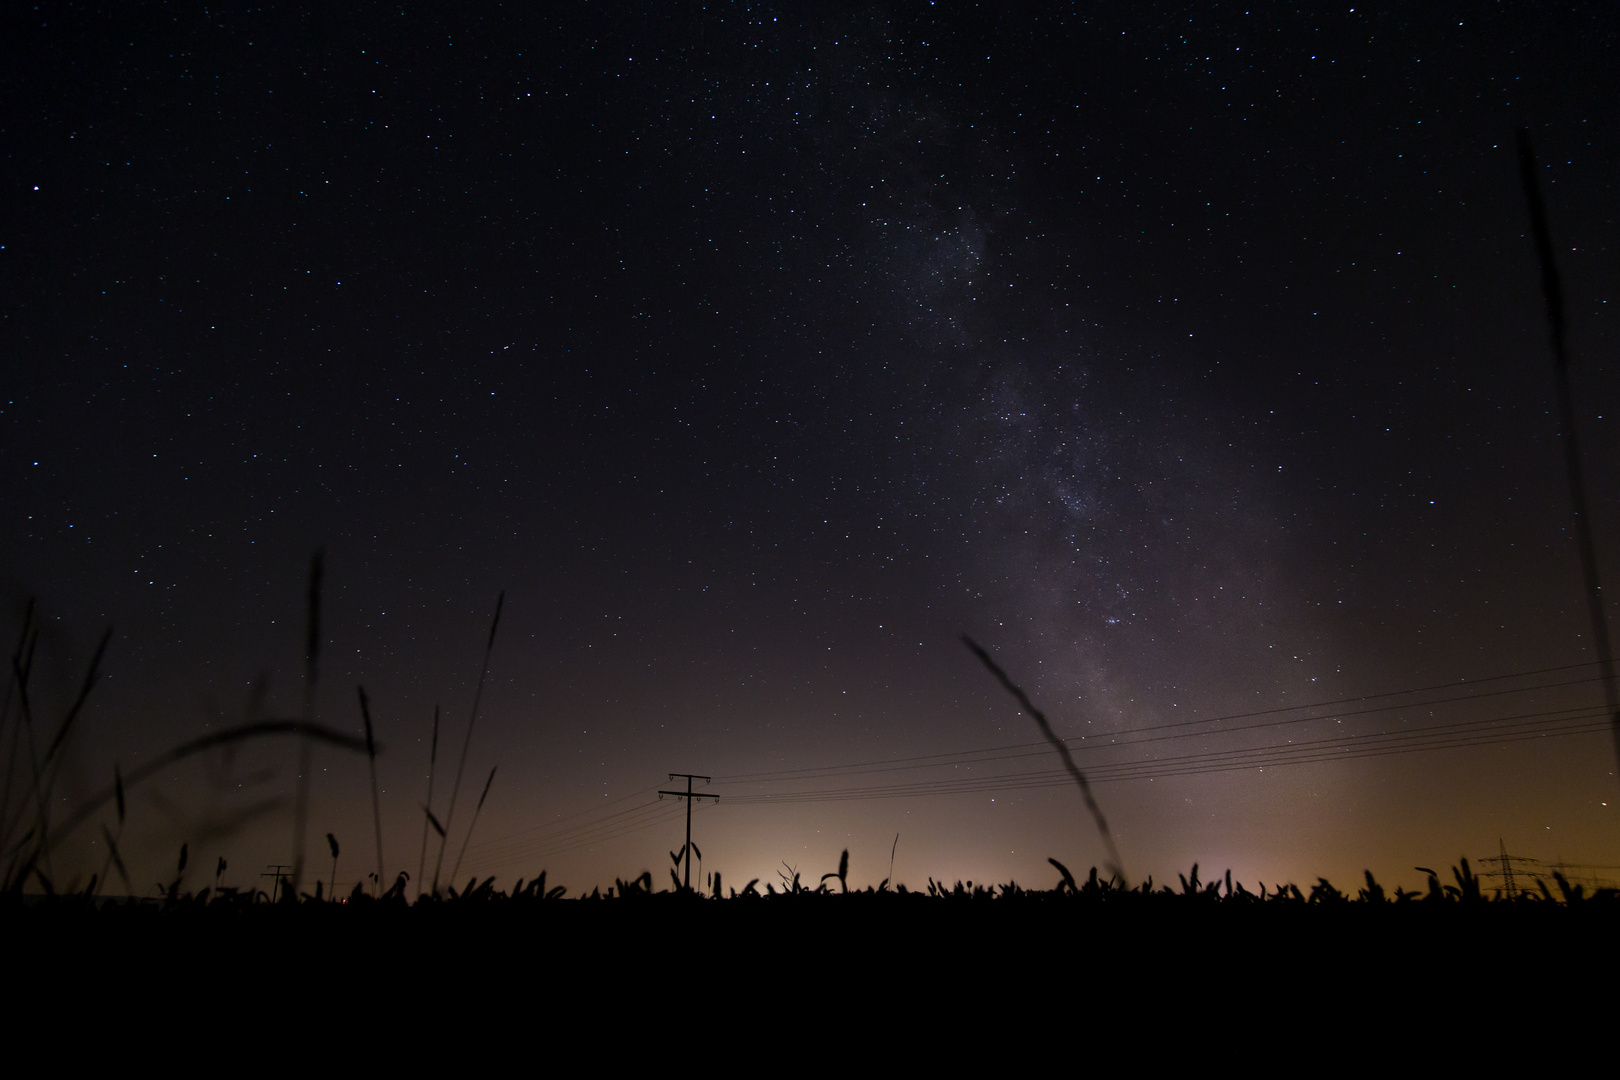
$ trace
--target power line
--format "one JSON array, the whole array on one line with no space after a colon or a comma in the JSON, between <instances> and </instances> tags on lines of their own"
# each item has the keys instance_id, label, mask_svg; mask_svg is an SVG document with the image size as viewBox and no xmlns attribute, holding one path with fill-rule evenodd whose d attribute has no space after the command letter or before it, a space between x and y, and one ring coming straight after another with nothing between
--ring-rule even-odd
<instances>
[{"instance_id":1,"label":"power line","mask_svg":"<svg viewBox=\"0 0 1620 1080\"><path fill-rule=\"evenodd\" d=\"M914 763L885 766L884 762L855 763L848 766L829 766L794 774L791 770L779 773L777 782L789 782L796 779L823 779L838 776L866 775L1046 756L1049 751L1046 744L1025 743L1003 747L938 756L933 761L910 758L890 760ZM1075 738L1068 741L1080 744L1070 747L1074 752L1098 752L1117 748L1267 729L1302 723L1337 720L1342 718L1329 715L1268 721L1210 732L1183 732L1135 738ZM739 774L718 781L729 786L763 774ZM1465 721L1460 723L1493 723L1519 718L1515 717L1493 717L1485 720ZM1450 725L1440 724L1417 729L1412 734L1420 734ZM1341 716L1364 715L1391 709L1372 709ZM1372 735L1342 736L1346 738L1380 738L1384 733ZM1552 713L1533 713L1528 716L1554 715ZM1162 730L1162 727L1139 729L1143 731Z\"/></svg>"},{"instance_id":2,"label":"power line","mask_svg":"<svg viewBox=\"0 0 1620 1080\"><path fill-rule=\"evenodd\" d=\"M488 854L476 861L475 865L482 869L505 866L520 860L544 860L584 847L600 845L638 833L665 826L681 817L683 812L679 806L657 800L638 809L663 811L637 820L631 820L612 827L611 831L587 835L572 841L548 847L536 847L520 854ZM705 806L700 802L695 809L696 814L704 812Z\"/></svg>"},{"instance_id":3,"label":"power line","mask_svg":"<svg viewBox=\"0 0 1620 1080\"><path fill-rule=\"evenodd\" d=\"M682 811L676 806L665 804L666 813L636 823L607 834L586 838L519 857L509 856L489 856L478 861L477 866L484 870L506 866L518 861L544 861L582 848L593 847L656 828L663 828L680 819Z\"/></svg>"},{"instance_id":4,"label":"power line","mask_svg":"<svg viewBox=\"0 0 1620 1080\"><path fill-rule=\"evenodd\" d=\"M1135 762L1112 762L1087 766L1101 782L1231 771L1240 769L1333 761L1587 733L1596 729L1591 716L1573 708L1431 724L1409 731L1335 735L1320 739L1273 743ZM1219 736L1403 710L1419 709L1590 684L1599 678L1581 678L1474 692L1473 687L1593 667L1590 661L1486 677L1144 727L1112 734L1070 738L1071 750L1090 754L1152 743ZM551 857L583 847L607 843L663 824L677 815L653 800L624 808L626 802L654 793L645 787L605 803L472 845L468 855L478 867ZM967 766L1041 756L1051 753L1044 743L1020 743L978 749L813 767L732 774L716 782L730 787ZM1047 786L1063 782L1055 771L1036 771L779 793L735 792L728 801L758 803L906 797ZM1393 703L1320 716L1283 716L1288 713L1450 690L1468 686L1469 692L1424 700ZM1257 720L1261 722L1204 730L1186 730L1236 720Z\"/></svg>"},{"instance_id":5,"label":"power line","mask_svg":"<svg viewBox=\"0 0 1620 1080\"><path fill-rule=\"evenodd\" d=\"M527 844L543 844L578 831L594 828L606 821L656 805L656 801L643 803L603 815L605 811L637 798L644 799L656 793L656 787L648 787L570 814L559 816L548 821L475 843L468 850L475 855L487 855L491 850L510 843Z\"/></svg>"},{"instance_id":6,"label":"power line","mask_svg":"<svg viewBox=\"0 0 1620 1080\"><path fill-rule=\"evenodd\" d=\"M476 851L475 865L485 865L496 859L536 858L618 838L678 816L678 810L657 800L615 814L596 822L584 823L565 833L526 841L512 846L499 847L494 840Z\"/></svg>"},{"instance_id":7,"label":"power line","mask_svg":"<svg viewBox=\"0 0 1620 1080\"><path fill-rule=\"evenodd\" d=\"M656 784L600 804L532 826L527 827L506 835L513 836L550 829L563 822L597 813L604 808L618 805L631 799L656 793ZM492 840L473 845L471 850L476 850L488 843L496 842Z\"/></svg>"},{"instance_id":8,"label":"power line","mask_svg":"<svg viewBox=\"0 0 1620 1080\"><path fill-rule=\"evenodd\" d=\"M1141 762L1120 762L1089 766L1088 772L1098 783L1169 776L1200 775L1248 769L1387 756L1429 750L1465 748L1603 731L1607 723L1602 711L1589 709L1578 715L1531 714L1515 723L1513 717L1468 721L1462 724L1375 736L1346 736L1289 744L1272 744L1238 750L1216 751ZM732 794L731 803L845 801L1057 786L1065 784L1065 773L1053 769L904 783L775 793ZM1511 726L1488 731L1465 731L1456 728L1506 723Z\"/></svg>"},{"instance_id":9,"label":"power line","mask_svg":"<svg viewBox=\"0 0 1620 1080\"><path fill-rule=\"evenodd\" d=\"M900 765L883 768L880 763L858 763L844 770L828 767L818 776L783 776L780 782L789 782L796 779L823 779L841 775L853 776L999 761L1046 756L1043 750L1023 750L1029 743L1015 747L996 748L990 751L964 752L954 760L939 760L927 763ZM1332 740L1420 739L1451 728L1521 722L1540 719L1546 723L1563 714L1582 711L1578 709L1561 709L1487 718L1449 721L1401 732L1354 733L1332 736ZM1098 753L1114 749L1167 741L1200 738L1273 728L1299 722L1338 719L1334 717L1314 717L1297 720L1271 721L1213 732L1186 732L1135 739L1111 739L1105 742L1090 740L1072 748L1078 752ZM730 786L748 782L743 778L723 777L719 783ZM1251 753L1263 748L1250 747L1210 753ZM1322 740L1268 745L1272 747L1302 746ZM1017 753L1001 753L997 750L1021 750ZM1089 768L1108 769L1108 764Z\"/></svg>"},{"instance_id":10,"label":"power line","mask_svg":"<svg viewBox=\"0 0 1620 1080\"><path fill-rule=\"evenodd\" d=\"M885 766L927 767L952 763L952 759L995 760L978 756L1030 749L1035 757L1049 752L1045 742L1025 742L970 750L793 769L732 774L724 778L725 784L754 780L787 779L866 768L876 771L889 771ZM1154 725L1108 734L1066 737L1065 743L1090 743L1094 745L1122 745L1188 736L1180 735L1131 738L1136 735L1181 729L1190 726L1277 715L1283 713L1457 687L1453 683L1378 694ZM1381 706L1314 717L1295 717L1240 727L1219 729L1224 733L1393 711L1575 686L1601 681L1601 676L1566 681ZM1500 681L1592 665L1576 664L1481 679L1475 683ZM1091 742L1109 738L1109 744ZM1071 749L1091 748L1076 746Z\"/></svg>"},{"instance_id":11,"label":"power line","mask_svg":"<svg viewBox=\"0 0 1620 1080\"><path fill-rule=\"evenodd\" d=\"M1131 763L1117 771L1097 773L1098 783L1186 775L1202 775L1259 768L1387 756L1421 750L1445 749L1523 741L1557 735L1582 734L1604 730L1602 722L1590 717L1581 727L1551 733L1535 732L1504 738L1496 736L1413 747L1385 747L1332 749L1316 747L1285 757L1281 756L1167 766L1160 762ZM984 791L1011 790L1032 787L1064 786L1063 774L1053 769L1034 772L995 775L964 780L945 780L910 784L732 796L732 803L817 801L836 801Z\"/></svg>"}]
</instances>

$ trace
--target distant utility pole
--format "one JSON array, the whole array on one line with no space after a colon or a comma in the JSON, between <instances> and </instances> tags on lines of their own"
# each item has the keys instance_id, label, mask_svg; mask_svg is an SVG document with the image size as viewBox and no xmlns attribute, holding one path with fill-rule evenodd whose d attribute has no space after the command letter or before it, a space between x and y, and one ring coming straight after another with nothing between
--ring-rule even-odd
<instances>
[{"instance_id":1,"label":"distant utility pole","mask_svg":"<svg viewBox=\"0 0 1620 1080\"><path fill-rule=\"evenodd\" d=\"M293 869L292 865L284 864L267 864L267 870L259 876L264 877L270 877L274 879L272 887L272 903L276 902L277 892L285 877L286 871Z\"/></svg>"},{"instance_id":2,"label":"distant utility pole","mask_svg":"<svg viewBox=\"0 0 1620 1080\"><path fill-rule=\"evenodd\" d=\"M691 840L691 817L693 800L697 798L708 798L719 800L717 795L695 794L692 789L692 780L701 779L708 783L712 777L690 774L667 774L670 780L681 778L688 780L685 792L660 790L658 794L686 798L686 840L683 855L685 862L685 876L684 887L686 891L691 892L690 878L692 845Z\"/></svg>"}]
</instances>

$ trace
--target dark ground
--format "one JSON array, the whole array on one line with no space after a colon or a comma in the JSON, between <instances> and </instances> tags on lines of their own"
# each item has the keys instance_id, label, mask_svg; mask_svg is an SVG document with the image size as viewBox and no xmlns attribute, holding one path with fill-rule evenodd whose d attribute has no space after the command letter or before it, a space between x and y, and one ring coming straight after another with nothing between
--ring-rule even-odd
<instances>
[{"instance_id":1,"label":"dark ground","mask_svg":"<svg viewBox=\"0 0 1620 1080\"><path fill-rule=\"evenodd\" d=\"M936 899L914 894L805 895L713 903L664 894L627 900L424 905L415 909L372 904L224 909L9 907L4 915L14 986L26 986L27 1031L123 1031L138 1046L154 1037L229 1046L336 1038L363 1058L370 1038L389 1056L412 1044L447 1062L482 1063L499 1045L528 1051L537 1063L649 1065L666 1054L719 1064L758 1052L832 1066L861 1061L1054 1065L1073 1054L1120 1063L1161 1063L1165 1055L1251 1054L1290 1068L1398 1064L1403 1054L1434 1062L1458 1052L1468 1059L1491 1040L1593 1042L1613 990L1607 974L1620 956L1615 906L1608 903L1203 903L1172 897L1150 903L1099 903L1048 892L1006 900Z\"/></svg>"}]
</instances>

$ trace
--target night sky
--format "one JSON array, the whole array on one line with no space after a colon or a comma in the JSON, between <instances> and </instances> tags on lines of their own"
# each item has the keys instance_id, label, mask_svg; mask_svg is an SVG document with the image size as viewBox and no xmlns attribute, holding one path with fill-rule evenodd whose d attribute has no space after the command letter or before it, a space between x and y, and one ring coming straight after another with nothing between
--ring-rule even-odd
<instances>
[{"instance_id":1,"label":"night sky","mask_svg":"<svg viewBox=\"0 0 1620 1080\"><path fill-rule=\"evenodd\" d=\"M442 821L497 595L506 597L445 863L451 867L489 768L499 767L459 876L531 877L541 869L575 893L650 870L661 885L684 828L669 772L712 775L694 824L703 866L734 886L795 866L813 884L849 848L851 886L935 878L1051 884L1050 855L1081 871L1106 857L1083 804L1034 726L958 640L968 632L1029 692L1090 773L1132 882L1200 867L1248 881L1420 882L1414 868L1508 851L1549 862L1616 864L1616 779L1564 479L1544 308L1513 138L1532 131L1568 302L1573 377L1601 568L1620 583L1620 383L1613 299L1620 290L1620 17L1604 3L1284 6L877 5L606 4L238 9L179 4L17 7L4 16L0 123L0 569L8 655L31 596L44 623L31 686L40 715L60 718L106 625L116 632L53 799L66 809L185 738L302 708L308 562L326 552L317 721L358 735L363 683L375 718L387 876L418 871L433 708L445 710L433 806ZM254 885L265 864L291 861L297 746L284 738L194 759L131 791L123 845L138 889L172 877L177 846L190 843L193 882ZM341 839L340 889L376 867L365 757L324 746L313 754L309 867L327 877L326 832ZM61 882L101 869L105 847L92 823L53 855ZM7 763L27 767L8 719Z\"/></svg>"}]
</instances>

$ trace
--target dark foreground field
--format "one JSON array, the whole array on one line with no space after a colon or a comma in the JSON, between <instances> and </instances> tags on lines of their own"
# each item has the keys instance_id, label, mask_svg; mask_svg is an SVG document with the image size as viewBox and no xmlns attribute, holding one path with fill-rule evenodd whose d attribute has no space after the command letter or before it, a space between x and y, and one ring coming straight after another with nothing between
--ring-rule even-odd
<instances>
[{"instance_id":1,"label":"dark foreground field","mask_svg":"<svg viewBox=\"0 0 1620 1080\"><path fill-rule=\"evenodd\" d=\"M419 1045L427 1060L476 1063L496 1045L626 1067L692 1051L700 1061L739 1063L737 1055L779 1052L833 1064L858 1054L891 1064L992 1061L1037 1067L1052 1053L1127 1064L1210 1054L1253 1055L1250 1066L1392 1065L1403 1055L1475 1055L1493 1040L1599 1046L1607 1040L1620 947L1620 901L1555 889L1495 900L1460 874L1457 885L1390 897L1371 884L1351 894L1324 885L1258 895L1220 882L1121 891L1091 882L1045 890L957 886L918 891L808 891L714 899L623 884L609 897L574 899L480 889L446 900L265 903L234 895L124 904L12 899L2 916L19 1030L92 1032L136 1046L170 1036L222 1046L305 1039L374 1040L390 1054Z\"/></svg>"}]
</instances>

